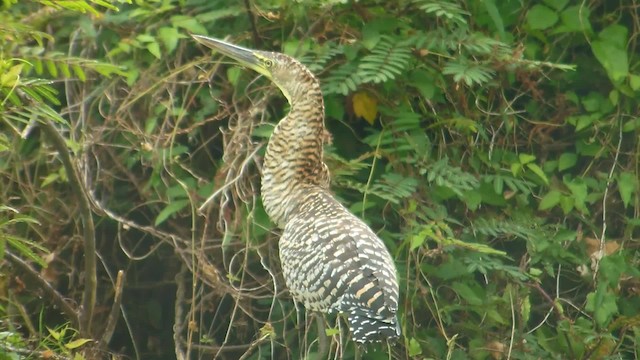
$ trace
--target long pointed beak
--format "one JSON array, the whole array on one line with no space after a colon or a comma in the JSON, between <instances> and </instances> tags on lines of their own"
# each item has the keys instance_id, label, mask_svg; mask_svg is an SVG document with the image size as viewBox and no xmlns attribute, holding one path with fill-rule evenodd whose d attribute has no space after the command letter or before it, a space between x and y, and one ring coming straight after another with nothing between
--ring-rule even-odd
<instances>
[{"instance_id":1,"label":"long pointed beak","mask_svg":"<svg viewBox=\"0 0 640 360\"><path fill-rule=\"evenodd\" d=\"M243 65L255 69L260 68L260 60L255 55L253 50L245 48L220 40L200 35L191 35L196 41L225 55L239 62Z\"/></svg>"}]
</instances>

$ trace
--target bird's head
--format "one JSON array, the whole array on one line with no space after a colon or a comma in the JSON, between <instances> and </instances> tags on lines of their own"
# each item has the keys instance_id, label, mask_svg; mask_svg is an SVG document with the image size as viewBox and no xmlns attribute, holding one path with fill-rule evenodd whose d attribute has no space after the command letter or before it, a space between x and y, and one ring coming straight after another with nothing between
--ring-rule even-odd
<instances>
[{"instance_id":1,"label":"bird's head","mask_svg":"<svg viewBox=\"0 0 640 360\"><path fill-rule=\"evenodd\" d=\"M191 35L194 39L202 44L219 52L235 60L241 65L251 69L263 75L276 84L288 100L292 105L298 96L304 96L304 90L308 91L310 87L317 87L317 81L311 72L303 65L295 59L287 55L279 53L254 50L238 46L221 40L199 35Z\"/></svg>"}]
</instances>

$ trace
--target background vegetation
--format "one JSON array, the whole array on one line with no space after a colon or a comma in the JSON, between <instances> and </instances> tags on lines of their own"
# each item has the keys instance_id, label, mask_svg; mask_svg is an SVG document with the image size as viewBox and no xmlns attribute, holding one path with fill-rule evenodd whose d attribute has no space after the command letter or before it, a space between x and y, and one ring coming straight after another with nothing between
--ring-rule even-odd
<instances>
[{"instance_id":1,"label":"background vegetation","mask_svg":"<svg viewBox=\"0 0 640 360\"><path fill-rule=\"evenodd\" d=\"M4 0L0 20L0 360L29 358L236 359L298 359L317 351L315 327L291 301L282 280L277 255L278 232L265 215L258 194L261 157L273 124L286 113L286 102L268 82L197 45L187 34L206 34L255 48L282 51L303 60L321 79L326 99L327 125L334 137L327 154L335 194L379 233L395 257L402 288L401 317L403 336L397 345L373 347L365 359L633 359L640 353L640 281L638 241L640 234L640 64L637 45L640 32L639 2L632 0L475 0L325 1L125 0L30 1ZM332 319L332 358L350 358L354 351L342 325Z\"/></svg>"}]
</instances>

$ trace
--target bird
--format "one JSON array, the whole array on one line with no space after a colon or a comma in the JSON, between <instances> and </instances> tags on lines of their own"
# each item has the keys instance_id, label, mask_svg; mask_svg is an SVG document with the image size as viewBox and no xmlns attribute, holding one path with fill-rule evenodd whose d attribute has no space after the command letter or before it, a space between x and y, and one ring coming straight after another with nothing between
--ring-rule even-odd
<instances>
[{"instance_id":1,"label":"bird","mask_svg":"<svg viewBox=\"0 0 640 360\"><path fill-rule=\"evenodd\" d=\"M262 168L261 195L266 214L283 231L277 245L285 283L294 301L303 304L307 311L342 314L347 318L352 340L359 345L396 339L402 334L398 318L399 288L395 263L384 243L365 222L353 214L333 196L330 190L330 172L324 161L323 145L326 141L325 114L320 82L308 68L291 56L276 52L253 50L203 35L191 35L196 41L236 61L241 65L263 75L276 85L289 102L289 113L277 123L268 141Z\"/></svg>"}]
</instances>

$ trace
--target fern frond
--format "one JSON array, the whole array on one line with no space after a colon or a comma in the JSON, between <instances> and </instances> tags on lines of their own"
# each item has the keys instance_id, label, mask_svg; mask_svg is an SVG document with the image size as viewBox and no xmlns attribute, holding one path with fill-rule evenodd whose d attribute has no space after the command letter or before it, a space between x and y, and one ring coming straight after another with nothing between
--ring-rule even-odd
<instances>
[{"instance_id":1,"label":"fern frond","mask_svg":"<svg viewBox=\"0 0 640 360\"><path fill-rule=\"evenodd\" d=\"M349 63L342 66L331 72L322 82L322 89L324 94L327 95L334 94L347 95L351 92L356 90L358 85L362 83L362 79L358 74L356 65Z\"/></svg>"},{"instance_id":2,"label":"fern frond","mask_svg":"<svg viewBox=\"0 0 640 360\"><path fill-rule=\"evenodd\" d=\"M448 1L442 0L439 1L435 0L416 0L415 2L419 8L427 14L432 14L438 17L443 17L461 24L466 24L467 22L465 18L470 15L467 11L465 11L456 3L452 1Z\"/></svg>"},{"instance_id":3,"label":"fern frond","mask_svg":"<svg viewBox=\"0 0 640 360\"><path fill-rule=\"evenodd\" d=\"M446 65L444 67L442 71L444 75L452 75L455 82L464 82L467 86L471 86L474 84L481 85L491 80L496 71L480 64L464 61L462 62L450 62Z\"/></svg>"},{"instance_id":4,"label":"fern frond","mask_svg":"<svg viewBox=\"0 0 640 360\"><path fill-rule=\"evenodd\" d=\"M427 173L427 180L430 182L435 182L436 185L448 188L449 189L459 196L463 196L463 192L475 189L479 187L479 182L473 175L462 170L461 168L450 165L447 157L444 157L423 170L423 171Z\"/></svg>"},{"instance_id":5,"label":"fern frond","mask_svg":"<svg viewBox=\"0 0 640 360\"><path fill-rule=\"evenodd\" d=\"M40 76L46 73L53 78L70 78L75 77L82 81L86 80L85 69L96 72L106 77L110 77L114 74L124 76L128 75L123 68L117 65L76 57L71 57L59 52L50 52L44 57L38 55L38 48L33 48L28 52L23 54L24 59L28 62L25 65L24 73L28 74L33 70L36 74Z\"/></svg>"},{"instance_id":6,"label":"fern frond","mask_svg":"<svg viewBox=\"0 0 640 360\"><path fill-rule=\"evenodd\" d=\"M343 187L352 189L364 194L372 195L395 204L399 204L401 200L408 198L415 192L418 183L416 179L393 173L383 174L381 179L376 180L370 187L363 183L351 181L348 180L341 183Z\"/></svg>"},{"instance_id":7,"label":"fern frond","mask_svg":"<svg viewBox=\"0 0 640 360\"><path fill-rule=\"evenodd\" d=\"M372 82L375 83L380 83L395 79L399 75L403 73L411 57L411 48L404 42L399 42L391 37L387 36L383 36L376 46L372 49L371 53L363 58L358 68L358 73L361 77L364 83Z\"/></svg>"},{"instance_id":8,"label":"fern frond","mask_svg":"<svg viewBox=\"0 0 640 360\"><path fill-rule=\"evenodd\" d=\"M321 72L325 69L327 63L335 57L344 53L344 46L332 43L326 43L321 47L311 53L306 54L299 60L310 69L313 73L317 74Z\"/></svg>"},{"instance_id":9,"label":"fern frond","mask_svg":"<svg viewBox=\"0 0 640 360\"><path fill-rule=\"evenodd\" d=\"M380 109L382 114L393 119L385 127L383 131L376 131L364 138L364 142L373 148L377 148L382 153L387 156L402 158L406 162L411 162L411 154L414 154L416 149L412 140L413 136L423 136L424 133L420 126L421 116L405 107L394 109L390 109L382 107Z\"/></svg>"}]
</instances>

